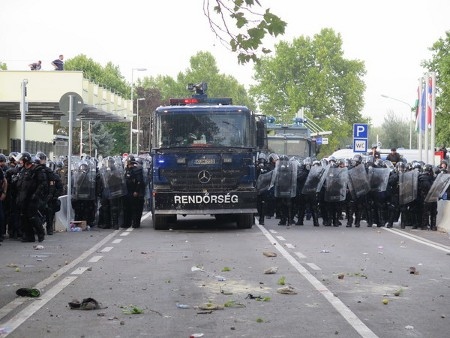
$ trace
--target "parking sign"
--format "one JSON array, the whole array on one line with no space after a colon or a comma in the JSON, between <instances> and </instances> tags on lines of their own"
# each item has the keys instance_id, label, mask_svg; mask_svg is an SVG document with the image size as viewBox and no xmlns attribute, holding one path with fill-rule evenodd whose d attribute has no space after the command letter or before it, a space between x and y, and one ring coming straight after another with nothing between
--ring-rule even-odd
<instances>
[{"instance_id":1,"label":"parking sign","mask_svg":"<svg viewBox=\"0 0 450 338\"><path fill-rule=\"evenodd\" d=\"M368 146L368 124L359 123L355 123L353 126L353 151L356 152L367 152Z\"/></svg>"}]
</instances>

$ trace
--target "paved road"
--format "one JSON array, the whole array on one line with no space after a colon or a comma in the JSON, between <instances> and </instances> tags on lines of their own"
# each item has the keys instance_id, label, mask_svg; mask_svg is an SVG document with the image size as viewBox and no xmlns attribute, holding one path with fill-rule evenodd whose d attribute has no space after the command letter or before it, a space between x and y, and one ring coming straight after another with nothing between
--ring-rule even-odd
<instances>
[{"instance_id":1,"label":"paved road","mask_svg":"<svg viewBox=\"0 0 450 338\"><path fill-rule=\"evenodd\" d=\"M313 227L309 221L303 226L282 227L273 219L267 221L265 226L255 225L252 229L239 230L232 224L219 224L211 218L196 219L184 218L169 231L153 231L150 217L144 216L141 229L101 230L77 233L59 233L49 237L43 242L44 250L35 250L32 244L7 241L0 246L0 327L7 331L0 337L188 337L193 333L202 333L207 337L445 337L450 327L448 301L450 297L450 240L448 234L438 232L377 228ZM68 301L92 297L102 303L105 309L90 311L70 310ZM36 299L15 297L16 288L32 286L42 289L42 296ZM281 294L276 291L283 287L292 287L296 294ZM208 306L230 305L220 310L209 310ZM276 274L264 274L265 269L277 267ZM126 314L132 308L143 310L142 314ZM277 253L276 257L264 256L267 252ZM188 305L188 309L178 308L177 304ZM201 309L202 305L208 305L206 311Z\"/></svg>"}]
</instances>

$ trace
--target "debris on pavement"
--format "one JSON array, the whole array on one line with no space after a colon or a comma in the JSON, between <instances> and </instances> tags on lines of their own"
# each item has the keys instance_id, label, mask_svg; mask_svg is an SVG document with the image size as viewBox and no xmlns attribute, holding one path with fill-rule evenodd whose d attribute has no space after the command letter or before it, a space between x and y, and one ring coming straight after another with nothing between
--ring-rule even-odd
<instances>
[{"instance_id":1,"label":"debris on pavement","mask_svg":"<svg viewBox=\"0 0 450 338\"><path fill-rule=\"evenodd\" d=\"M264 253L263 251L263 255L267 257L277 257L277 254L274 252L265 251Z\"/></svg>"},{"instance_id":2,"label":"debris on pavement","mask_svg":"<svg viewBox=\"0 0 450 338\"><path fill-rule=\"evenodd\" d=\"M294 295L297 294L297 293L293 287L291 286L287 286L277 289L277 293L284 294Z\"/></svg>"},{"instance_id":3,"label":"debris on pavement","mask_svg":"<svg viewBox=\"0 0 450 338\"><path fill-rule=\"evenodd\" d=\"M197 307L201 310L223 310L224 308L224 306L218 304L212 303L205 303L200 305Z\"/></svg>"},{"instance_id":4,"label":"debris on pavement","mask_svg":"<svg viewBox=\"0 0 450 338\"><path fill-rule=\"evenodd\" d=\"M70 308L70 309L83 310L91 310L104 309L107 307L103 307L99 302L92 298L85 298L80 302L79 300L75 299L68 303Z\"/></svg>"},{"instance_id":5,"label":"debris on pavement","mask_svg":"<svg viewBox=\"0 0 450 338\"><path fill-rule=\"evenodd\" d=\"M16 294L21 297L31 297L35 298L40 296L40 292L38 289L32 288L21 288L16 291Z\"/></svg>"},{"instance_id":6,"label":"debris on pavement","mask_svg":"<svg viewBox=\"0 0 450 338\"><path fill-rule=\"evenodd\" d=\"M264 272L264 274L276 274L278 270L278 267L271 267L267 269Z\"/></svg>"}]
</instances>

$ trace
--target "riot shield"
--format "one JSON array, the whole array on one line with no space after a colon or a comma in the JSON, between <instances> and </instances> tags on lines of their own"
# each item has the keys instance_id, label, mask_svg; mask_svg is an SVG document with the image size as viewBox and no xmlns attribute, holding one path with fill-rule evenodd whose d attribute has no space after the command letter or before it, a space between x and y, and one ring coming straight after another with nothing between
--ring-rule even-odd
<instances>
[{"instance_id":1,"label":"riot shield","mask_svg":"<svg viewBox=\"0 0 450 338\"><path fill-rule=\"evenodd\" d=\"M324 182L328 171L329 170L329 166L318 166L314 165L316 166L312 166L309 172L305 183L302 190L302 194L313 194L319 192L322 188Z\"/></svg>"},{"instance_id":2,"label":"riot shield","mask_svg":"<svg viewBox=\"0 0 450 338\"><path fill-rule=\"evenodd\" d=\"M424 201L424 202L428 203L437 202L442 196L445 192L450 184L450 174L441 172L438 175L435 179Z\"/></svg>"},{"instance_id":3,"label":"riot shield","mask_svg":"<svg viewBox=\"0 0 450 338\"><path fill-rule=\"evenodd\" d=\"M346 195L348 180L348 168L333 167L328 170L325 181L325 189L326 191L324 197L325 201L330 202L337 202L346 200Z\"/></svg>"},{"instance_id":4,"label":"riot shield","mask_svg":"<svg viewBox=\"0 0 450 338\"><path fill-rule=\"evenodd\" d=\"M269 190L271 184L273 171L269 171L269 172L261 174L258 177L256 184L257 191L259 195L263 193L268 190Z\"/></svg>"},{"instance_id":5,"label":"riot shield","mask_svg":"<svg viewBox=\"0 0 450 338\"><path fill-rule=\"evenodd\" d=\"M405 205L417 199L418 177L420 173L416 170L405 172L399 172L399 205Z\"/></svg>"},{"instance_id":6,"label":"riot shield","mask_svg":"<svg viewBox=\"0 0 450 338\"><path fill-rule=\"evenodd\" d=\"M73 175L72 182L72 199L77 200L95 200L96 196L95 189L96 191L96 167L94 162L90 160L78 160L74 161L72 175Z\"/></svg>"},{"instance_id":7,"label":"riot shield","mask_svg":"<svg viewBox=\"0 0 450 338\"><path fill-rule=\"evenodd\" d=\"M116 158L108 157L103 160L103 166L101 167L100 172L103 184L103 196L108 199L112 199L121 197L127 194L126 182L125 181L123 164L120 158Z\"/></svg>"},{"instance_id":8,"label":"riot shield","mask_svg":"<svg viewBox=\"0 0 450 338\"><path fill-rule=\"evenodd\" d=\"M271 186L274 186L274 196L284 198L291 198L296 196L296 192L297 180L296 181L297 173L297 165L295 161L291 161L279 160L276 164L273 175L272 174Z\"/></svg>"},{"instance_id":9,"label":"riot shield","mask_svg":"<svg viewBox=\"0 0 450 338\"><path fill-rule=\"evenodd\" d=\"M369 170L368 174L370 189L372 191L382 192L386 191L389 178L390 170L389 168L375 168L371 167Z\"/></svg>"},{"instance_id":10,"label":"riot shield","mask_svg":"<svg viewBox=\"0 0 450 338\"><path fill-rule=\"evenodd\" d=\"M356 199L367 194L370 190L370 187L367 173L365 168L363 164L359 164L348 171L349 179L348 184L349 190L353 199Z\"/></svg>"}]
</instances>

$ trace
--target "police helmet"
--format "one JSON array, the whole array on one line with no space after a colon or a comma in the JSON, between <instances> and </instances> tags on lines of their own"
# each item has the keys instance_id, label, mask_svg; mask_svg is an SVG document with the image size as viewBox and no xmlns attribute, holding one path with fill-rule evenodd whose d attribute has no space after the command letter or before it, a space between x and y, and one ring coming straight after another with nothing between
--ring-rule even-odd
<instances>
[{"instance_id":1,"label":"police helmet","mask_svg":"<svg viewBox=\"0 0 450 338\"><path fill-rule=\"evenodd\" d=\"M64 165L62 161L57 161L56 163L56 167L59 168L63 168L63 164Z\"/></svg>"},{"instance_id":2,"label":"police helmet","mask_svg":"<svg viewBox=\"0 0 450 338\"><path fill-rule=\"evenodd\" d=\"M426 164L423 168L423 172L426 174L430 175L434 175L434 173L433 166L430 164Z\"/></svg>"},{"instance_id":3,"label":"police helmet","mask_svg":"<svg viewBox=\"0 0 450 338\"><path fill-rule=\"evenodd\" d=\"M407 168L407 165L403 162L398 162L395 167L396 167L396 171L399 172L405 172Z\"/></svg>"},{"instance_id":4,"label":"police helmet","mask_svg":"<svg viewBox=\"0 0 450 338\"><path fill-rule=\"evenodd\" d=\"M332 162L336 163L337 160L336 159L334 156L329 156L328 158L328 162Z\"/></svg>"},{"instance_id":5,"label":"police helmet","mask_svg":"<svg viewBox=\"0 0 450 338\"><path fill-rule=\"evenodd\" d=\"M128 164L133 163L131 164L137 163L136 159L134 155L129 155L126 160L126 161Z\"/></svg>"},{"instance_id":6,"label":"police helmet","mask_svg":"<svg viewBox=\"0 0 450 338\"><path fill-rule=\"evenodd\" d=\"M378 168L382 168L385 167L384 162L382 159L376 159L374 163L374 166Z\"/></svg>"},{"instance_id":7,"label":"police helmet","mask_svg":"<svg viewBox=\"0 0 450 338\"><path fill-rule=\"evenodd\" d=\"M286 155L281 155L279 158L280 161L289 161L289 157Z\"/></svg>"},{"instance_id":8,"label":"police helmet","mask_svg":"<svg viewBox=\"0 0 450 338\"><path fill-rule=\"evenodd\" d=\"M6 156L2 153L0 153L0 162L6 162L7 160Z\"/></svg>"},{"instance_id":9,"label":"police helmet","mask_svg":"<svg viewBox=\"0 0 450 338\"><path fill-rule=\"evenodd\" d=\"M46 160L47 158L46 154L42 152L37 152L36 155L35 155L37 159L42 160Z\"/></svg>"},{"instance_id":10,"label":"police helmet","mask_svg":"<svg viewBox=\"0 0 450 338\"><path fill-rule=\"evenodd\" d=\"M307 166L312 164L312 159L310 157L306 157L303 161L303 165Z\"/></svg>"},{"instance_id":11,"label":"police helmet","mask_svg":"<svg viewBox=\"0 0 450 338\"><path fill-rule=\"evenodd\" d=\"M88 171L88 167L89 168L87 164L88 163L81 163L79 166L79 170L82 171Z\"/></svg>"},{"instance_id":12,"label":"police helmet","mask_svg":"<svg viewBox=\"0 0 450 338\"><path fill-rule=\"evenodd\" d=\"M441 169L444 165L445 166L444 169L448 169L448 162L445 160L441 160L440 165Z\"/></svg>"},{"instance_id":13,"label":"police helmet","mask_svg":"<svg viewBox=\"0 0 450 338\"><path fill-rule=\"evenodd\" d=\"M30 163L32 161L32 157L31 157L30 153L26 152L22 152L24 153L19 154L18 160L23 162L26 163Z\"/></svg>"},{"instance_id":14,"label":"police helmet","mask_svg":"<svg viewBox=\"0 0 450 338\"><path fill-rule=\"evenodd\" d=\"M353 157L353 161L357 164L363 163L362 162L363 158L362 157L360 154L355 154Z\"/></svg>"},{"instance_id":15,"label":"police helmet","mask_svg":"<svg viewBox=\"0 0 450 338\"><path fill-rule=\"evenodd\" d=\"M321 166L321 162L318 160L314 160L312 163L313 166Z\"/></svg>"},{"instance_id":16,"label":"police helmet","mask_svg":"<svg viewBox=\"0 0 450 338\"><path fill-rule=\"evenodd\" d=\"M279 159L279 156L275 153L271 153L269 156L268 160L270 163L275 162Z\"/></svg>"},{"instance_id":17,"label":"police helmet","mask_svg":"<svg viewBox=\"0 0 450 338\"><path fill-rule=\"evenodd\" d=\"M17 158L19 154L16 152L11 152L8 157L9 158L9 162L15 163L17 160Z\"/></svg>"},{"instance_id":18,"label":"police helmet","mask_svg":"<svg viewBox=\"0 0 450 338\"><path fill-rule=\"evenodd\" d=\"M258 161L261 161L259 162L263 161L263 162L267 161L267 159L266 154L262 153L259 153L258 157Z\"/></svg>"}]
</instances>

